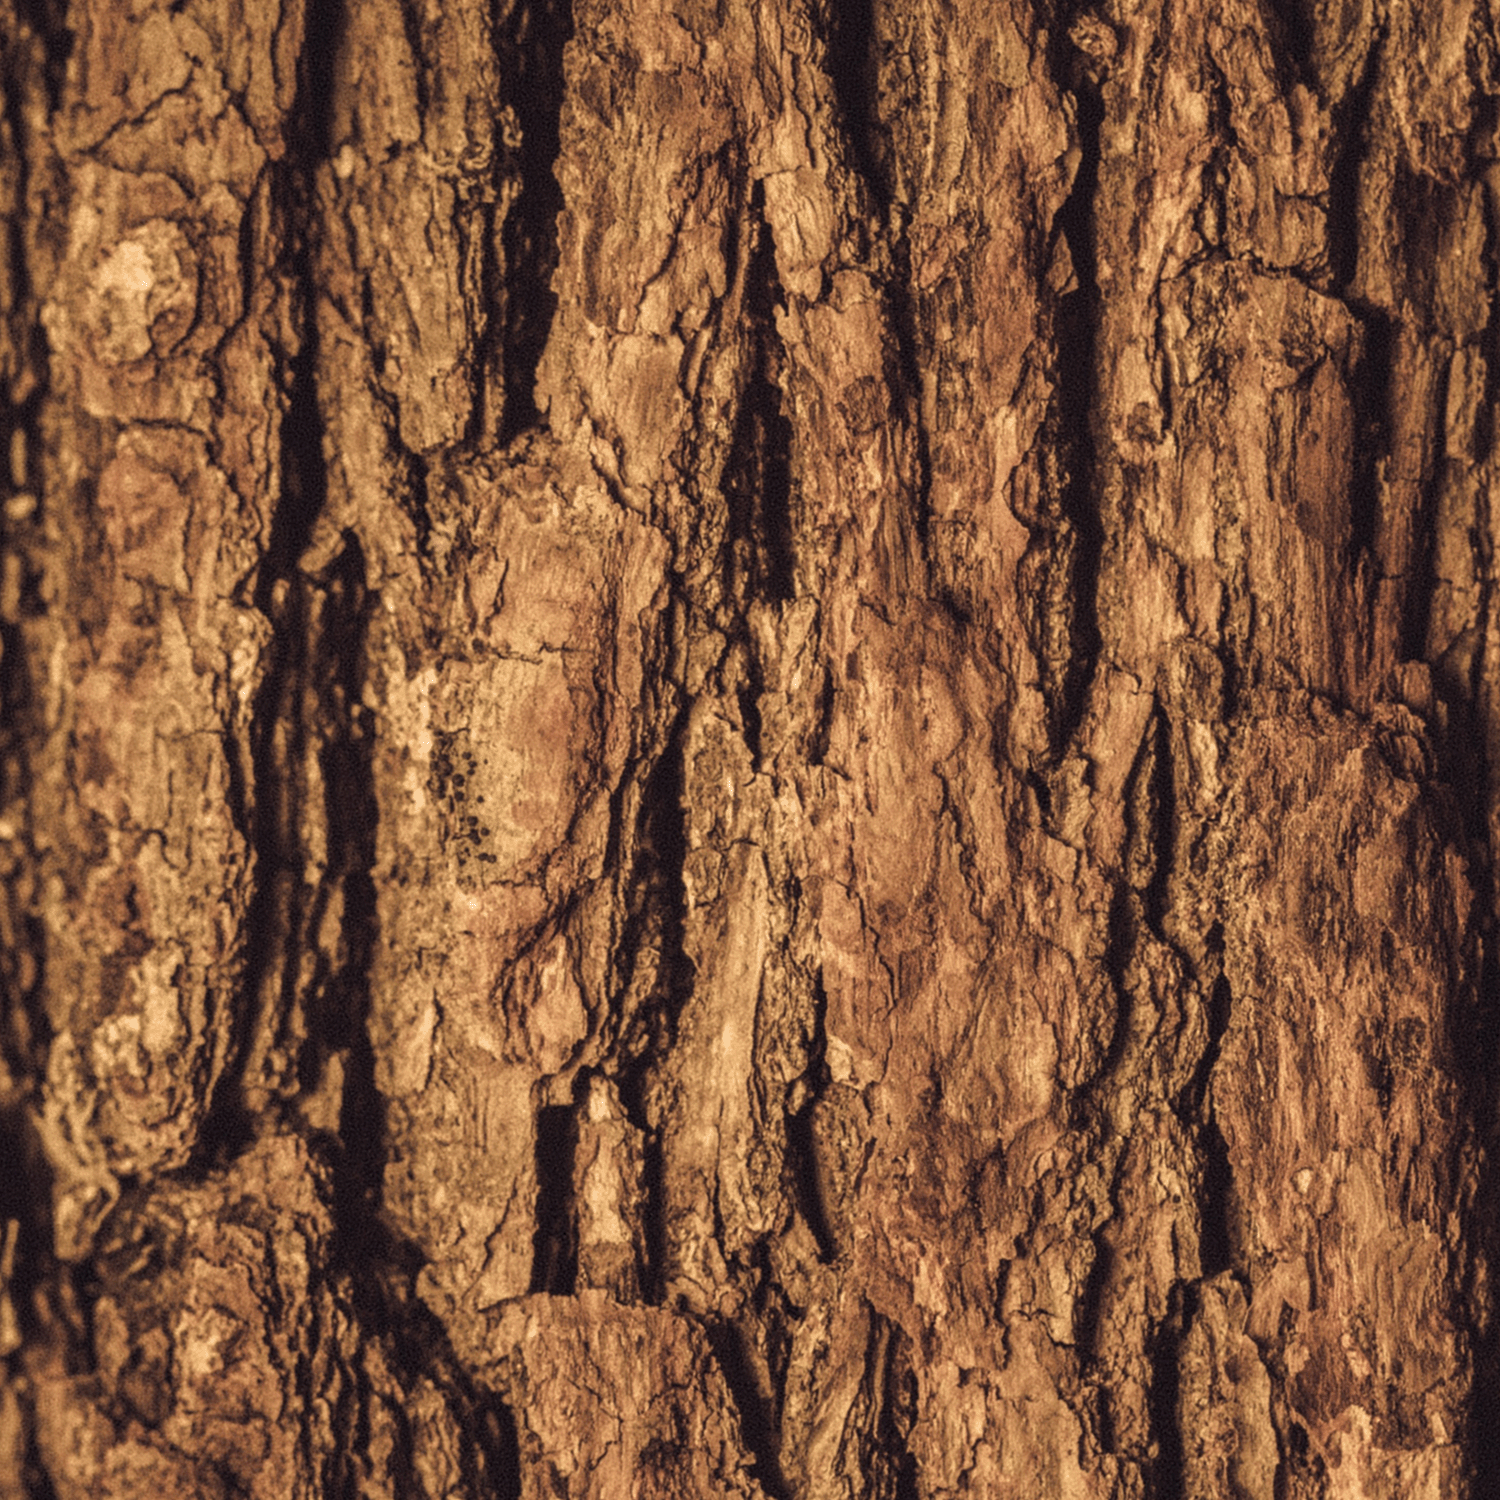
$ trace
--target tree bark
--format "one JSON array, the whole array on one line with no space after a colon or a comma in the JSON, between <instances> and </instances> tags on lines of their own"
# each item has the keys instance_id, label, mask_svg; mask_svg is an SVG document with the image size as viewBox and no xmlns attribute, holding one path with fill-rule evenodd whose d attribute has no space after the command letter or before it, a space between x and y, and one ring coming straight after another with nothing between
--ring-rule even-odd
<instances>
[{"instance_id":1,"label":"tree bark","mask_svg":"<svg viewBox=\"0 0 1500 1500\"><path fill-rule=\"evenodd\" d=\"M1496 404L1499 14L1471 0L972 1L430 0L0 0L0 414L9 442L0 597L3 934L0 1500L226 1497L1056 1497L1434 1500L1490 1493L1500 1468L1500 1353L1492 1333L1500 716Z\"/></svg>"}]
</instances>

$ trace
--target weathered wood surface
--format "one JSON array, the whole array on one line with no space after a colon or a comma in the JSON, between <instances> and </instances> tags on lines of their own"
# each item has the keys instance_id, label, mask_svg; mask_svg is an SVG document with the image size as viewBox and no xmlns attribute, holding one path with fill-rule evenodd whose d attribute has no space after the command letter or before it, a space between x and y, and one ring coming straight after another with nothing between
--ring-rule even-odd
<instances>
[{"instance_id":1,"label":"weathered wood surface","mask_svg":"<svg viewBox=\"0 0 1500 1500\"><path fill-rule=\"evenodd\" d=\"M9 439L1 593L3 987L0 1497L669 1496L1437 1500L1488 1492L1500 1403L1491 1320L1500 654L1494 560L1498 18L1476 0L1126 0L1094 11L1006 0L741 4L440 0L0 0L0 420Z\"/></svg>"}]
</instances>

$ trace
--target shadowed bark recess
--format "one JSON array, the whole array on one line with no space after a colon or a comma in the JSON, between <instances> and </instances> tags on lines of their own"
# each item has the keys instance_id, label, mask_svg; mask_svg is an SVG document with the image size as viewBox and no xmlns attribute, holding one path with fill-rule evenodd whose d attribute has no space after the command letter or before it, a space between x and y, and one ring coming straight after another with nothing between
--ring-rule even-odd
<instances>
[{"instance_id":1,"label":"shadowed bark recess","mask_svg":"<svg viewBox=\"0 0 1500 1500\"><path fill-rule=\"evenodd\" d=\"M1497 42L1473 1L1027 7L1026 0L721 7L598 0L293 0L272 11L211 1L0 0L0 1149L0 1498L761 1496L771 1500L1445 1500L1495 1492L1494 1157L1500 628L1494 563Z\"/></svg>"}]
</instances>

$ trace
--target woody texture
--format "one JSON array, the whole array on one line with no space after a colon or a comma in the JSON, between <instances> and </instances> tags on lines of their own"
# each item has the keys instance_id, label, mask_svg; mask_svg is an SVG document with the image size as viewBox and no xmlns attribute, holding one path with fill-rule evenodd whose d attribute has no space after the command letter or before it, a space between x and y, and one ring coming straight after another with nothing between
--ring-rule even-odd
<instances>
[{"instance_id":1,"label":"woody texture","mask_svg":"<svg viewBox=\"0 0 1500 1500\"><path fill-rule=\"evenodd\" d=\"M1500 889L1500 6L1469 0L421 0L0 0L0 1500L1475 1500L1500 1492L1500 1358L1490 1266L1500 1231Z\"/></svg>"}]
</instances>

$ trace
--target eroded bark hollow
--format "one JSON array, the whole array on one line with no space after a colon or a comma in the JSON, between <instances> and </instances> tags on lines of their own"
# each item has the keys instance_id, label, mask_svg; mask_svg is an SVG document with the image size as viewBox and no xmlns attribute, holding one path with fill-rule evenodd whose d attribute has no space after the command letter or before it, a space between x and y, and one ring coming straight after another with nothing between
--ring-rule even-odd
<instances>
[{"instance_id":1,"label":"eroded bark hollow","mask_svg":"<svg viewBox=\"0 0 1500 1500\"><path fill-rule=\"evenodd\" d=\"M1093 9L1012 1L450 0L0 0L0 426L3 430L0 1193L0 1498L400 1496L1404 1500L1488 1493L1500 1407L1492 1317L1500 642L1495 586L1497 20L1475 0L1122 0Z\"/></svg>"}]
</instances>

